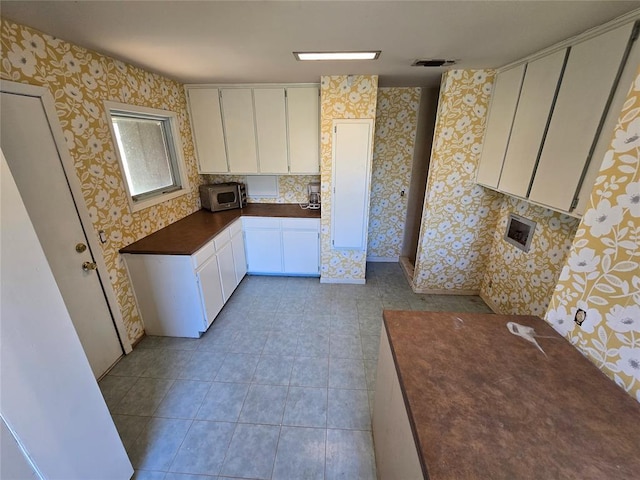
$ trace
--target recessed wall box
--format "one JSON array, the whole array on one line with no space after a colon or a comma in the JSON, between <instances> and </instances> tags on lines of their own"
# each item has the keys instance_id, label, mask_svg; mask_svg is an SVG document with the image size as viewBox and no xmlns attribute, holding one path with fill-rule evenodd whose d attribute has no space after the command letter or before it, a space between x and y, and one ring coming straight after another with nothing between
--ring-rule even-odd
<instances>
[{"instance_id":1,"label":"recessed wall box","mask_svg":"<svg viewBox=\"0 0 640 480\"><path fill-rule=\"evenodd\" d=\"M530 246L536 226L536 222L533 221L512 213L510 213L505 233L504 240L509 243L526 252L529 252Z\"/></svg>"}]
</instances>

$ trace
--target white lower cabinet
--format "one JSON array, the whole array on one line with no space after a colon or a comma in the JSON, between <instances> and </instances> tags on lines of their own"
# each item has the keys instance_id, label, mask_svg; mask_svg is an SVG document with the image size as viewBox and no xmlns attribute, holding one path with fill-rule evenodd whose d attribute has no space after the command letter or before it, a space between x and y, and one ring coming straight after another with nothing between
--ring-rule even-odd
<instances>
[{"instance_id":1,"label":"white lower cabinet","mask_svg":"<svg viewBox=\"0 0 640 480\"><path fill-rule=\"evenodd\" d=\"M248 270L251 274L279 274L319 276L319 239L320 219L249 217L243 219Z\"/></svg>"},{"instance_id":2,"label":"white lower cabinet","mask_svg":"<svg viewBox=\"0 0 640 480\"><path fill-rule=\"evenodd\" d=\"M241 220L238 219L192 255L123 254L133 286L135 295L147 334L154 335L198 338L209 327L246 273L246 265L241 230Z\"/></svg>"},{"instance_id":3,"label":"white lower cabinet","mask_svg":"<svg viewBox=\"0 0 640 480\"><path fill-rule=\"evenodd\" d=\"M247 258L248 273L282 273L282 262L281 239L280 229L245 229L245 239Z\"/></svg>"},{"instance_id":4,"label":"white lower cabinet","mask_svg":"<svg viewBox=\"0 0 640 480\"><path fill-rule=\"evenodd\" d=\"M209 327L223 307L226 300L223 296L223 292L218 261L217 256L213 255L197 271L197 277L199 288L200 297L204 310L205 330ZM148 331L145 323L145 329Z\"/></svg>"},{"instance_id":5,"label":"white lower cabinet","mask_svg":"<svg viewBox=\"0 0 640 480\"><path fill-rule=\"evenodd\" d=\"M319 241L320 219L257 217L244 217L232 223L192 255L123 254L132 283L138 306L147 334L153 335L197 338L207 330L246 274L296 275L319 276Z\"/></svg>"},{"instance_id":6,"label":"white lower cabinet","mask_svg":"<svg viewBox=\"0 0 640 480\"><path fill-rule=\"evenodd\" d=\"M247 273L247 263L245 253L244 239L241 227L238 232L234 234L232 232L232 240L231 240L235 271L236 281L238 285Z\"/></svg>"},{"instance_id":7,"label":"white lower cabinet","mask_svg":"<svg viewBox=\"0 0 640 480\"><path fill-rule=\"evenodd\" d=\"M230 239L221 249L217 251L216 256L218 263L224 302L228 300L238 284L235 272L234 258Z\"/></svg>"},{"instance_id":8,"label":"white lower cabinet","mask_svg":"<svg viewBox=\"0 0 640 480\"><path fill-rule=\"evenodd\" d=\"M377 478L381 480L424 480L417 446L414 439L397 372L395 367L395 363L385 328L382 327L379 350L372 422L377 473Z\"/></svg>"}]
</instances>

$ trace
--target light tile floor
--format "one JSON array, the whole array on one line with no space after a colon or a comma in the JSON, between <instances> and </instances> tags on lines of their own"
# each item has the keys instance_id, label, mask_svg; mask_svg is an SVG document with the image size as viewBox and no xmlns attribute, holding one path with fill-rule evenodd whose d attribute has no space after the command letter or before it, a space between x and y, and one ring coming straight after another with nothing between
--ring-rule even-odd
<instances>
[{"instance_id":1,"label":"light tile floor","mask_svg":"<svg viewBox=\"0 0 640 480\"><path fill-rule=\"evenodd\" d=\"M199 339L146 337L129 356L124 357L99 384L136 472L135 480L208 480L238 478L285 480L376 479L371 429L371 418L382 309L491 312L479 297L419 295L412 293L398 264L368 264L366 285L321 285L318 279L246 276L208 332Z\"/></svg>"}]
</instances>

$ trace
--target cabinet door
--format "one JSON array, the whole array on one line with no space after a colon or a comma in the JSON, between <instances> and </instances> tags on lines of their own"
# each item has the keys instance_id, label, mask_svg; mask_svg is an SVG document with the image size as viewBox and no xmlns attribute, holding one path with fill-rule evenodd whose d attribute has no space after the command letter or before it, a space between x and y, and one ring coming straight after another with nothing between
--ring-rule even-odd
<instances>
[{"instance_id":1,"label":"cabinet door","mask_svg":"<svg viewBox=\"0 0 640 480\"><path fill-rule=\"evenodd\" d=\"M293 230L283 230L282 235L283 248L284 272L294 274L310 274L317 275L319 272L319 234L315 231Z\"/></svg>"},{"instance_id":2,"label":"cabinet door","mask_svg":"<svg viewBox=\"0 0 640 480\"><path fill-rule=\"evenodd\" d=\"M221 248L216 253L220 275L220 277L224 302L228 300L235 289L238 283L236 279L233 251L231 242L228 242Z\"/></svg>"},{"instance_id":3,"label":"cabinet door","mask_svg":"<svg viewBox=\"0 0 640 480\"><path fill-rule=\"evenodd\" d=\"M287 128L286 119L285 96L284 88L258 88L253 90L254 98L256 127L258 150L259 172L266 174L288 174Z\"/></svg>"},{"instance_id":4,"label":"cabinet door","mask_svg":"<svg viewBox=\"0 0 640 480\"><path fill-rule=\"evenodd\" d=\"M228 169L223 128L222 123L218 89L203 88L201 89L188 89L188 96L194 140L198 159L199 173L227 173Z\"/></svg>"},{"instance_id":5,"label":"cabinet door","mask_svg":"<svg viewBox=\"0 0 640 480\"><path fill-rule=\"evenodd\" d=\"M282 273L282 260L281 233L279 229L247 229L245 232L245 242L248 271L250 273Z\"/></svg>"},{"instance_id":6,"label":"cabinet door","mask_svg":"<svg viewBox=\"0 0 640 480\"><path fill-rule=\"evenodd\" d=\"M636 77L637 69L640 64L640 42L635 41L632 46L623 71L619 81L610 107L607 114L597 143L593 153L592 158L579 192L577 206L572 213L578 215L584 215L589 203L591 194L606 153L611 147L611 132L615 131L619 116L622 110L628 94L629 86L633 84Z\"/></svg>"},{"instance_id":7,"label":"cabinet door","mask_svg":"<svg viewBox=\"0 0 640 480\"><path fill-rule=\"evenodd\" d=\"M258 173L253 104L252 89L223 89L221 94L225 136L226 140L229 169L231 173Z\"/></svg>"},{"instance_id":8,"label":"cabinet door","mask_svg":"<svg viewBox=\"0 0 640 480\"><path fill-rule=\"evenodd\" d=\"M319 174L319 87L287 88L287 112L288 116L290 173L305 174Z\"/></svg>"},{"instance_id":9,"label":"cabinet door","mask_svg":"<svg viewBox=\"0 0 640 480\"><path fill-rule=\"evenodd\" d=\"M508 143L512 125L517 105L525 69L525 65L521 65L500 73L496 79L490 107L490 111L483 143L481 158L476 179L477 183L493 188L498 186L502 167Z\"/></svg>"},{"instance_id":10,"label":"cabinet door","mask_svg":"<svg viewBox=\"0 0 640 480\"><path fill-rule=\"evenodd\" d=\"M222 308L224 304L222 289L220 278L218 262L216 256L212 256L197 272L198 281L200 288L201 299L205 312L206 325L204 330L209 327Z\"/></svg>"},{"instance_id":11,"label":"cabinet door","mask_svg":"<svg viewBox=\"0 0 640 480\"><path fill-rule=\"evenodd\" d=\"M240 231L233 236L231 241L232 245L234 264L235 271L236 281L239 284L246 274L247 272L247 264L246 260L244 242L244 238L242 232Z\"/></svg>"},{"instance_id":12,"label":"cabinet door","mask_svg":"<svg viewBox=\"0 0 640 480\"><path fill-rule=\"evenodd\" d=\"M331 231L332 247L336 249L350 249L362 251L366 250L366 239L368 227L368 215L371 156L372 130L373 121L366 119L358 120L334 120L333 149L333 170L332 226Z\"/></svg>"},{"instance_id":13,"label":"cabinet door","mask_svg":"<svg viewBox=\"0 0 640 480\"><path fill-rule=\"evenodd\" d=\"M522 197L527 196L542 143L550 118L552 108L567 53L565 49L528 63L513 124L502 171L499 182L498 190Z\"/></svg>"},{"instance_id":14,"label":"cabinet door","mask_svg":"<svg viewBox=\"0 0 640 480\"><path fill-rule=\"evenodd\" d=\"M631 23L585 41L571 48L562 82L529 197L533 201L564 211L571 211L572 204L584 170L589 160L592 147L599 133L602 118L608 104L633 28Z\"/></svg>"}]
</instances>

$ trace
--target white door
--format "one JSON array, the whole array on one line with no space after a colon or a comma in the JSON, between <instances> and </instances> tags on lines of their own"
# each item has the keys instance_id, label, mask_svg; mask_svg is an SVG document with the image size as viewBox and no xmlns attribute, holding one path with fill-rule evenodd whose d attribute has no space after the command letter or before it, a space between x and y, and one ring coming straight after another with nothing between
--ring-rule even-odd
<instances>
[{"instance_id":1,"label":"white door","mask_svg":"<svg viewBox=\"0 0 640 480\"><path fill-rule=\"evenodd\" d=\"M284 88L258 88L254 91L254 98L256 131L258 148L259 168L260 173L271 174L288 174L287 126Z\"/></svg>"},{"instance_id":2,"label":"white door","mask_svg":"<svg viewBox=\"0 0 640 480\"><path fill-rule=\"evenodd\" d=\"M205 311L205 318L206 324L203 332L209 327L223 307L225 301L223 297L222 285L220 280L218 260L216 256L212 255L203 266L200 267L197 273L199 283L201 291L200 291Z\"/></svg>"},{"instance_id":3,"label":"white door","mask_svg":"<svg viewBox=\"0 0 640 480\"><path fill-rule=\"evenodd\" d=\"M284 272L294 274L308 274L315 275L319 274L319 240L317 231L291 230L282 231L284 267Z\"/></svg>"},{"instance_id":4,"label":"white door","mask_svg":"<svg viewBox=\"0 0 640 480\"><path fill-rule=\"evenodd\" d=\"M287 88L287 112L288 116L290 173L319 174L319 122L320 118L319 111L320 98L318 87Z\"/></svg>"},{"instance_id":5,"label":"white door","mask_svg":"<svg viewBox=\"0 0 640 480\"><path fill-rule=\"evenodd\" d=\"M230 173L258 173L257 156L252 89L223 89L221 93L223 118L229 168Z\"/></svg>"},{"instance_id":6,"label":"white door","mask_svg":"<svg viewBox=\"0 0 640 480\"><path fill-rule=\"evenodd\" d=\"M199 173L224 173L228 172L227 160L218 89L201 88L196 88L187 90L191 117L193 132L198 159Z\"/></svg>"},{"instance_id":7,"label":"white door","mask_svg":"<svg viewBox=\"0 0 640 480\"><path fill-rule=\"evenodd\" d=\"M0 105L1 135L1 146L55 278L95 377L99 377L122 356L123 350L105 296L97 270L83 270L83 263L94 261L70 191L50 125L41 98L2 92ZM80 244L87 246L84 252L79 253L75 247Z\"/></svg>"},{"instance_id":8,"label":"white door","mask_svg":"<svg viewBox=\"0 0 640 480\"><path fill-rule=\"evenodd\" d=\"M612 92L617 82L620 68L625 57L629 40L635 28L633 22L620 27L571 47L552 116L529 195L530 200L565 211L572 211L574 198L595 141L600 130Z\"/></svg>"},{"instance_id":9,"label":"white door","mask_svg":"<svg viewBox=\"0 0 640 480\"><path fill-rule=\"evenodd\" d=\"M237 232L239 233L234 234L231 241L232 245L234 264L236 279L237 284L239 284L247 273L247 265L245 253L244 243L244 239L242 231Z\"/></svg>"},{"instance_id":10,"label":"white door","mask_svg":"<svg viewBox=\"0 0 640 480\"><path fill-rule=\"evenodd\" d=\"M232 246L230 241L217 251L216 256L219 268L224 302L228 300L238 284L236 276Z\"/></svg>"},{"instance_id":11,"label":"white door","mask_svg":"<svg viewBox=\"0 0 640 480\"><path fill-rule=\"evenodd\" d=\"M0 152L0 295L0 390L2 394L0 405L0 423L5 423L17 445L40 478L49 480L60 479L124 480L131 479L133 469L82 348L54 276L5 158ZM18 460L7 458L7 442L0 444L1 458L0 479L31 478L28 467L17 476L11 476L4 461L14 463Z\"/></svg>"},{"instance_id":12,"label":"white door","mask_svg":"<svg viewBox=\"0 0 640 480\"><path fill-rule=\"evenodd\" d=\"M245 235L246 259L249 273L262 273L273 274L282 272L282 256L281 233L279 229L246 229Z\"/></svg>"},{"instance_id":13,"label":"white door","mask_svg":"<svg viewBox=\"0 0 640 480\"><path fill-rule=\"evenodd\" d=\"M512 125L517 106L526 65L522 64L509 70L499 73L496 78L491 100L489 115L483 141L481 157L476 180L480 184L493 188L498 186L505 154L508 144Z\"/></svg>"},{"instance_id":14,"label":"white door","mask_svg":"<svg viewBox=\"0 0 640 480\"><path fill-rule=\"evenodd\" d=\"M356 119L352 120L334 120L333 149L333 180L332 217L331 239L333 249L351 249L361 251L366 251L366 242L368 230L368 212L370 191L373 120L369 119Z\"/></svg>"}]
</instances>

